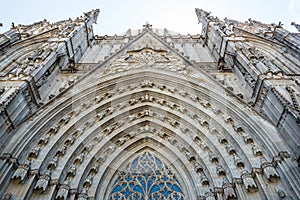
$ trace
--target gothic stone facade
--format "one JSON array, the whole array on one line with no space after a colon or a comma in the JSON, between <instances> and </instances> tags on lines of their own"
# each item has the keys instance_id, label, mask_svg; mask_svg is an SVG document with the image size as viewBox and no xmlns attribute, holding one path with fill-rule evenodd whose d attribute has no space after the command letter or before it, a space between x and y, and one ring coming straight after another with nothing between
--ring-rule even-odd
<instances>
[{"instance_id":1,"label":"gothic stone facade","mask_svg":"<svg viewBox=\"0 0 300 200\"><path fill-rule=\"evenodd\" d=\"M97 21L99 10L93 10L77 18L51 23L46 20L29 25L19 25L0 35L0 195L5 200L31 199L128 200L173 200L284 199L299 199L300 191L299 157L300 135L300 35L286 31L280 24L266 24L250 19L246 23L227 19L221 20L200 9L196 9L196 15L202 25L202 33L197 35L183 35L164 29L156 29L147 23L141 30L129 30L123 34L111 36L94 36L92 24Z\"/></svg>"}]
</instances>

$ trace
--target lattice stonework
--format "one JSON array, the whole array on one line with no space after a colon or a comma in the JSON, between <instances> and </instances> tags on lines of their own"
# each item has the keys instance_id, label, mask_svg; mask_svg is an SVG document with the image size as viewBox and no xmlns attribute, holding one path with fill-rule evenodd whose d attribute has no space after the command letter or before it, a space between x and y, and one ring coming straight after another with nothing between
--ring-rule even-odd
<instances>
[{"instance_id":1,"label":"lattice stonework","mask_svg":"<svg viewBox=\"0 0 300 200\"><path fill-rule=\"evenodd\" d=\"M113 185L109 196L109 200L184 200L185 198L179 182L175 174L171 171L169 167L165 165L162 161L149 152L145 152L134 159L131 164L126 165L125 169L118 172L117 177Z\"/></svg>"}]
</instances>

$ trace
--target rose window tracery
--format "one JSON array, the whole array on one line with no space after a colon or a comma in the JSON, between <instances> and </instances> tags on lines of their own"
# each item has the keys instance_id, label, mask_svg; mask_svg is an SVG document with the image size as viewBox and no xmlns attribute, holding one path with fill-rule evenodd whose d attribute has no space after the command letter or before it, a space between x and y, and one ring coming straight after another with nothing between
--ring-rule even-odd
<instances>
[{"instance_id":1,"label":"rose window tracery","mask_svg":"<svg viewBox=\"0 0 300 200\"><path fill-rule=\"evenodd\" d=\"M124 170L118 172L117 177L113 184L112 189L109 196L109 200L184 200L185 198L179 182L175 174L171 171L169 167L165 165L162 161L152 154L148 152L145 152L139 156L126 166Z\"/></svg>"}]
</instances>

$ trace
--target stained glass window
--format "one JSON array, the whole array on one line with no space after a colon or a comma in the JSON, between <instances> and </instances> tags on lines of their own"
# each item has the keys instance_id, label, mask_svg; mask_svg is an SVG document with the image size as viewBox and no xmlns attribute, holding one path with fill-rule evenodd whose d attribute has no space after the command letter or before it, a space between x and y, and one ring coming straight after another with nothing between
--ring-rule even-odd
<instances>
[{"instance_id":1,"label":"stained glass window","mask_svg":"<svg viewBox=\"0 0 300 200\"><path fill-rule=\"evenodd\" d=\"M174 173L159 159L153 155L149 152L145 152L142 154L126 166L124 170L119 172L113 186L109 196L109 200L184 200L184 195L181 188L180 184Z\"/></svg>"}]
</instances>

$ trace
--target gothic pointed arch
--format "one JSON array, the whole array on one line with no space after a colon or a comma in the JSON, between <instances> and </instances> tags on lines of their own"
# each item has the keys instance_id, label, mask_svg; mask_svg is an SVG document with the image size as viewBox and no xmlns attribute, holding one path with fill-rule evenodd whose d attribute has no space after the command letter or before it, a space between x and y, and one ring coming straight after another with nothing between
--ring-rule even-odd
<instances>
[{"instance_id":1,"label":"gothic pointed arch","mask_svg":"<svg viewBox=\"0 0 300 200\"><path fill-rule=\"evenodd\" d=\"M293 149L282 139L281 130L240 96L235 94L233 88L223 86L224 82L217 81L220 75L218 63L203 44L198 44L201 37L173 35L167 30L153 30L149 25L135 34L130 29L125 36L105 36L98 38L83 57L84 63L76 63L75 69L82 73L89 71L69 87L63 90L21 123L11 136L7 146L3 146L0 182L0 193L16 199L78 199L117 200L198 199L262 199L284 197L288 194L294 197L299 194L299 174L289 151ZM230 76L233 81L237 81L228 68L223 77ZM179 51L184 48L188 53L194 47L190 57ZM96 59L98 63L91 65L86 61ZM106 55L108 49L113 52Z\"/></svg>"},{"instance_id":2,"label":"gothic pointed arch","mask_svg":"<svg viewBox=\"0 0 300 200\"><path fill-rule=\"evenodd\" d=\"M148 151L142 153L137 155L135 159L126 165L123 169L119 169L112 186L108 199L114 200L119 198L128 199L140 198L141 199L185 199L184 196L183 190L181 189L181 185L177 177L171 169L154 154Z\"/></svg>"}]
</instances>

